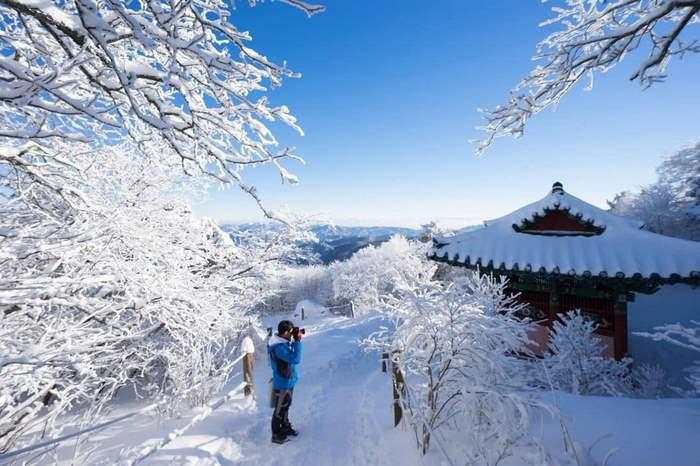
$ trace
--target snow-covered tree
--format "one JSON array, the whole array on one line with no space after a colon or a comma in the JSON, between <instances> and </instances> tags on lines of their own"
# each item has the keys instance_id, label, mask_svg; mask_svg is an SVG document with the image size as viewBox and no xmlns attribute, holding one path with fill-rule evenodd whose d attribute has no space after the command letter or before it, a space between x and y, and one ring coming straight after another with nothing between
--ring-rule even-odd
<instances>
[{"instance_id":1,"label":"snow-covered tree","mask_svg":"<svg viewBox=\"0 0 700 466\"><path fill-rule=\"evenodd\" d=\"M609 204L612 211L619 215L636 218L644 223L644 227L656 233L700 241L700 143L681 149L666 160L657 168L658 179L655 183L642 187L638 193L625 191L617 195Z\"/></svg>"},{"instance_id":2,"label":"snow-covered tree","mask_svg":"<svg viewBox=\"0 0 700 466\"><path fill-rule=\"evenodd\" d=\"M421 225L420 231L418 235L418 239L422 242L429 242L436 238L441 237L451 236L454 234L453 230L443 225L436 221L430 221L429 223Z\"/></svg>"},{"instance_id":3,"label":"snow-covered tree","mask_svg":"<svg viewBox=\"0 0 700 466\"><path fill-rule=\"evenodd\" d=\"M563 390L579 394L619 394L629 392L631 386L630 369L631 360L627 359L617 361L604 354L605 347L600 338L594 335L597 325L576 309L561 315L559 320L554 322L548 344L548 350L541 363L544 373L543 379L554 389Z\"/></svg>"},{"instance_id":4,"label":"snow-covered tree","mask_svg":"<svg viewBox=\"0 0 700 466\"><path fill-rule=\"evenodd\" d=\"M330 271L332 279L333 299L339 302L346 302L353 301L357 309L362 312L378 305L385 296L391 294L405 283L415 283L422 278L426 271L423 264L427 246L416 242L410 241L400 236L394 236L388 241L378 246L369 245L356 253L347 261L331 264Z\"/></svg>"},{"instance_id":5,"label":"snow-covered tree","mask_svg":"<svg viewBox=\"0 0 700 466\"><path fill-rule=\"evenodd\" d=\"M286 106L270 104L264 92L296 74L249 47L251 36L231 23L235 3L204 0L127 2L82 0L50 1L0 0L0 309L0 452L32 441L37 435L52 436L62 429L61 417L70 412L84 423L94 422L120 388L129 388L172 411L205 401L227 378L241 334L257 318L250 312L271 293L269 270L298 256L297 244L309 236L292 222L264 208L255 188L242 180L243 168L266 163L275 167L285 182L297 181L282 165L283 160L297 158L289 148L279 150L270 126L280 121L302 133ZM201 194L210 182L235 183L256 200L266 217L286 221L271 237L252 236L237 245L211 221L194 217L188 205L191 197ZM295 0L281 0L312 15L323 8Z\"/></svg>"},{"instance_id":6,"label":"snow-covered tree","mask_svg":"<svg viewBox=\"0 0 700 466\"><path fill-rule=\"evenodd\" d=\"M562 0L552 8L555 16L541 25L560 27L538 44L535 59L539 63L511 92L511 99L505 104L484 112L485 124L481 129L487 133L485 139L478 141L476 152L481 153L489 147L495 138L504 136L519 137L523 135L528 119L548 107L554 107L581 79L588 78L588 89L592 88L594 75L606 72L634 52L647 53L629 78L647 86L664 80L667 67L673 58L700 51L697 36L691 36L692 30L700 21L700 0Z\"/></svg>"},{"instance_id":7,"label":"snow-covered tree","mask_svg":"<svg viewBox=\"0 0 700 466\"><path fill-rule=\"evenodd\" d=\"M182 175L181 167L154 149L144 158L132 144L90 152L89 157L62 150L72 145L52 147L54 163L43 163L44 154L29 142L22 157L35 157L30 171L3 166L0 187L0 320L0 451L32 439L21 437L28 432L56 433L63 427L58 417L73 409L85 423L94 420L121 387L131 387L143 396L166 401L168 409L202 402L222 384L229 372L239 336L255 319L249 312L266 295L265 268L269 258L283 257L294 243L295 232L289 231L285 239L239 248L211 220L194 218L187 204L188 193L202 188Z\"/></svg>"},{"instance_id":8,"label":"snow-covered tree","mask_svg":"<svg viewBox=\"0 0 700 466\"><path fill-rule=\"evenodd\" d=\"M645 229L661 234L672 236L677 236L682 229L683 223L673 208L673 196L666 185L653 184L641 188L639 192L624 191L616 195L608 204L612 212L618 215L629 217L642 221Z\"/></svg>"},{"instance_id":9,"label":"snow-covered tree","mask_svg":"<svg viewBox=\"0 0 700 466\"><path fill-rule=\"evenodd\" d=\"M202 401L220 386L228 373L239 334L251 322L250 310L268 294L269 267L296 254L295 243L306 235L289 222L272 238L249 238L244 245L236 245L210 221L192 216L188 197L201 194L209 181L237 184L256 200L267 217L281 218L263 207L255 188L242 180L242 170L249 165L271 164L288 183L296 180L281 164L281 160L295 157L290 149L281 149L268 126L278 121L301 131L285 105L272 106L263 92L296 75L284 65L277 65L249 47L251 36L231 23L235 3L203 0L133 2L77 0L39 2L10 0L0 2L0 285L0 451L32 439L22 435L32 431L49 435L61 429L58 417L72 409L85 423L96 418L120 387L131 386L141 395L164 399L169 409ZM323 8L295 0L281 0L312 15Z\"/></svg>"},{"instance_id":10,"label":"snow-covered tree","mask_svg":"<svg viewBox=\"0 0 700 466\"><path fill-rule=\"evenodd\" d=\"M333 306L353 302L356 315L379 306L384 296L392 294L404 283L416 283L424 272L425 255L428 245L418 243L399 236L395 236L378 246L370 245L360 250L344 261L335 262L329 265L315 265L304 267L292 267L282 271L274 281L275 298L270 300L268 308L275 310L287 310L301 300L310 299L327 306Z\"/></svg>"},{"instance_id":11,"label":"snow-covered tree","mask_svg":"<svg viewBox=\"0 0 700 466\"><path fill-rule=\"evenodd\" d=\"M673 194L674 200L679 209L685 211L690 214L700 217L700 143L687 146L666 159L662 163L657 169L657 173L659 178L659 184L669 187L670 192ZM697 220L700 224L700 218Z\"/></svg>"},{"instance_id":12,"label":"snow-covered tree","mask_svg":"<svg viewBox=\"0 0 700 466\"><path fill-rule=\"evenodd\" d=\"M254 187L243 182L241 172L244 167L257 164L275 165L284 181L295 182L296 178L280 164L284 158L295 158L291 149L276 150L277 141L267 125L278 120L302 132L286 105L273 106L262 93L269 87L279 86L283 78L298 76L284 65L277 65L249 46L251 35L231 23L236 3L211 0L186 0L178 2L155 0L140 2L76 0L38 2L23 0L0 1L0 94L0 144L11 146L31 142L43 144L50 157L55 140L102 145L128 138L142 149L155 146L190 174L204 173L221 181L236 183L260 204L260 199ZM305 11L309 15L322 11L322 7L295 0L281 0ZM0 161L29 171L27 159L4 155ZM87 148L78 146L74 151L88 156ZM275 213L262 209L271 218Z\"/></svg>"},{"instance_id":13,"label":"snow-covered tree","mask_svg":"<svg viewBox=\"0 0 700 466\"><path fill-rule=\"evenodd\" d=\"M384 311L395 323L395 330L374 334L364 342L367 348L396 351L394 361L406 377L401 399L409 424L414 428L418 445L425 452L435 442L443 449L436 432L460 432L459 459L468 464L495 464L515 446L526 443L530 409L538 403L516 394L518 389L525 389L525 379L521 377L520 362L514 355L525 350L528 342L527 332L531 324L518 318L516 314L521 307L505 294L505 284L492 277L473 272L456 276L455 283L432 279L437 264L425 261L420 280L413 283L402 283L396 292L383 297ZM449 454L455 454L453 443Z\"/></svg>"}]
</instances>

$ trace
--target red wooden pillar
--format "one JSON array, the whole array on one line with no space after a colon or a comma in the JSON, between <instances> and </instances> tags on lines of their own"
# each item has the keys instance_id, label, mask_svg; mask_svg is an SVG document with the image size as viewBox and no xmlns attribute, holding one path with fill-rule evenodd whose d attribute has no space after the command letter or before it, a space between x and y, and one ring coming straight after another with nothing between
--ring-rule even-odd
<instances>
[{"instance_id":1,"label":"red wooden pillar","mask_svg":"<svg viewBox=\"0 0 700 466\"><path fill-rule=\"evenodd\" d=\"M549 279L549 300L548 321L550 329L553 325L553 324L557 319L561 309L560 310L561 304L559 290L559 285L557 279Z\"/></svg>"},{"instance_id":2,"label":"red wooden pillar","mask_svg":"<svg viewBox=\"0 0 700 466\"><path fill-rule=\"evenodd\" d=\"M619 360L627 354L628 350L628 339L627 316L627 309L626 294L618 294L617 300L614 307L614 357Z\"/></svg>"}]
</instances>

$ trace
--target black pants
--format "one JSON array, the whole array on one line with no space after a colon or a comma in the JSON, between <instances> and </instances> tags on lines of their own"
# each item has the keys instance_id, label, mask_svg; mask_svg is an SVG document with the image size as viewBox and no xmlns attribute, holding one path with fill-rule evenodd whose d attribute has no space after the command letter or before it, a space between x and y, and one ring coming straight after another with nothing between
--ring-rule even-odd
<instances>
[{"instance_id":1,"label":"black pants","mask_svg":"<svg viewBox=\"0 0 700 466\"><path fill-rule=\"evenodd\" d=\"M271 424L272 434L276 436L286 436L287 431L291 426L288 417L288 412L292 402L293 390L274 390L275 408L273 412Z\"/></svg>"}]
</instances>

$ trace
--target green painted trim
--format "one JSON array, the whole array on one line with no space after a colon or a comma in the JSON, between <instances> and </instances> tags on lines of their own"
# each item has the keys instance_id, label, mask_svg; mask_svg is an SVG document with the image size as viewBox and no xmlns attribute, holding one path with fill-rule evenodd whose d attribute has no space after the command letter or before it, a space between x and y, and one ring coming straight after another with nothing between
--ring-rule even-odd
<instances>
[{"instance_id":1,"label":"green painted trim","mask_svg":"<svg viewBox=\"0 0 700 466\"><path fill-rule=\"evenodd\" d=\"M490 273L502 276L511 276L526 277L541 280L556 280L560 282L567 280L576 280L576 288L593 288L597 284L601 284L606 287L621 292L634 292L646 294L654 294L660 286L666 284L683 283L695 286L700 286L700 276L688 277L681 277L677 275L666 278L653 274L653 278L633 277L603 277L591 275L579 275L557 274L540 271L523 271L515 269L507 269L503 267L496 268L489 264L484 266L479 263L474 264L448 259L446 253L441 257L434 253L428 256L429 259L456 267L461 267L473 270L478 270L483 273Z\"/></svg>"}]
</instances>

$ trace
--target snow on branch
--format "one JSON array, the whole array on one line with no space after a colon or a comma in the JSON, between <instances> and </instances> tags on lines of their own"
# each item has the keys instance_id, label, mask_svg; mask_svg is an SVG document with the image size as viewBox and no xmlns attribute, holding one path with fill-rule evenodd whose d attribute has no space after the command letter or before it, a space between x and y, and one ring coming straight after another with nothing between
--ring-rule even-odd
<instances>
[{"instance_id":1,"label":"snow on branch","mask_svg":"<svg viewBox=\"0 0 700 466\"><path fill-rule=\"evenodd\" d=\"M313 4L309 3L299 0L278 0L298 8L304 11L309 16L319 13L325 12L325 6L320 4ZM257 0L250 0L251 4L255 4Z\"/></svg>"},{"instance_id":2,"label":"snow on branch","mask_svg":"<svg viewBox=\"0 0 700 466\"><path fill-rule=\"evenodd\" d=\"M605 72L620 62L630 53L639 49L648 51L648 57L640 63L629 78L647 86L664 80L666 68L673 57L700 52L700 43L696 40L683 41L682 34L690 25L700 23L700 0L566 0L566 6L552 8L555 16L541 25L559 25L561 29L551 34L538 44L535 59L539 64L512 90L510 100L505 104L483 112L485 124L478 128L488 134L484 139L477 141L476 154L482 154L497 137L510 136L517 138L523 135L527 122L532 116L549 107L557 105L579 80L588 76L590 90L595 72Z\"/></svg>"},{"instance_id":3,"label":"snow on branch","mask_svg":"<svg viewBox=\"0 0 700 466\"><path fill-rule=\"evenodd\" d=\"M677 323L656 327L654 333L642 332L635 332L635 335L647 337L657 341L664 341L684 348L693 351L700 353L700 322L696 321L690 321L696 327L688 327Z\"/></svg>"},{"instance_id":4,"label":"snow on branch","mask_svg":"<svg viewBox=\"0 0 700 466\"><path fill-rule=\"evenodd\" d=\"M251 35L238 29L231 21L235 4L213 0L186 0L176 3L160 0L138 2L79 0L1 0L0 5L0 115L0 144L13 145L49 139L109 144L128 138L143 147L156 145L180 163L187 174L206 174L221 182L238 184L260 204L255 188L242 182L241 172L245 166L268 163L276 168L284 182L296 183L296 178L279 163L284 159L298 159L290 148L281 150L268 125L281 122L304 134L286 105L272 106L264 95L268 88L280 86L284 78L299 76L284 65L277 64L249 46ZM310 15L323 11L323 7L296 0L283 0L287 4L301 9ZM269 218L276 218L275 213L262 209Z\"/></svg>"}]
</instances>

